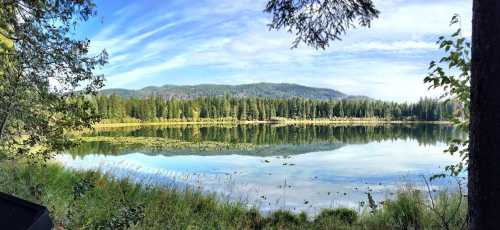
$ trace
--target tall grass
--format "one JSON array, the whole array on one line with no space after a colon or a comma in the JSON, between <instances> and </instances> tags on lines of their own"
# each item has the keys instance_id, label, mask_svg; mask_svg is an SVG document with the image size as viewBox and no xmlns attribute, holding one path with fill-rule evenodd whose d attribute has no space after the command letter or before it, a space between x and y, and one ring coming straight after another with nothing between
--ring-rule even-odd
<instances>
[{"instance_id":1,"label":"tall grass","mask_svg":"<svg viewBox=\"0 0 500 230\"><path fill-rule=\"evenodd\" d=\"M402 188L395 199L367 207L360 213L353 210L344 208L323 210L317 217L309 217L304 213L296 214L286 211L279 211L266 215L261 214L258 210L246 208L245 204L233 203L221 200L214 195L208 195L189 189L178 190L171 188L163 188L138 185L125 179L119 180L97 172L80 172L67 170L57 164L49 164L45 167L11 163L0 164L0 190L47 206L56 225L65 229L461 229L465 222L466 208L462 195L442 193L430 201L424 193L412 188Z\"/></svg>"}]
</instances>

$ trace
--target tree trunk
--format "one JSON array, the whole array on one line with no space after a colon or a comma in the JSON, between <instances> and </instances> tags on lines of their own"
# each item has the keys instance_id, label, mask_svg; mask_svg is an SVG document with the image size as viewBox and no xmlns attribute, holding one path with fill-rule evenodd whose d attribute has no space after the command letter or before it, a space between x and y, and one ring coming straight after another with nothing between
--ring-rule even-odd
<instances>
[{"instance_id":1,"label":"tree trunk","mask_svg":"<svg viewBox=\"0 0 500 230\"><path fill-rule=\"evenodd\" d=\"M469 229L498 229L500 218L500 0L473 0L472 62L471 73L471 113L470 136L469 177L468 191L469 211L470 222Z\"/></svg>"}]
</instances>

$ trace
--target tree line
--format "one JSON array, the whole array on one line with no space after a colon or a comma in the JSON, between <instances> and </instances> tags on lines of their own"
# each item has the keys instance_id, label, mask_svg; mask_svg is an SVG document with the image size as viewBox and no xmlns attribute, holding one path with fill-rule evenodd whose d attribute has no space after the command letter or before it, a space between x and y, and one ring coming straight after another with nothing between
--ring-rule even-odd
<instances>
[{"instance_id":1,"label":"tree line","mask_svg":"<svg viewBox=\"0 0 500 230\"><path fill-rule=\"evenodd\" d=\"M279 118L294 119L324 119L347 118L371 118L397 120L410 120L433 121L445 120L451 116L456 107L454 103L440 101L436 99L424 98L415 103L399 103L365 99L361 100L315 100L299 98L284 99L266 98L242 98L226 96L220 97L203 97L192 99L182 100L175 98L167 99L156 96L144 98L125 98L114 94L109 96L100 95L91 98L92 104L103 119L121 119L132 118L147 121L162 119L182 119L189 120L230 118L243 121L250 120L268 121Z\"/></svg>"}]
</instances>

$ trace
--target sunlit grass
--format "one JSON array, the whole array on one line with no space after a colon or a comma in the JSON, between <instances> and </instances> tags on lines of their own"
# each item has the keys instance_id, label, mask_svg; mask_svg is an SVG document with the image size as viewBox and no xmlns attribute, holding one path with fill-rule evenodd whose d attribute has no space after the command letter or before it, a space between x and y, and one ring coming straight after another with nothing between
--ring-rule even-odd
<instances>
[{"instance_id":1,"label":"sunlit grass","mask_svg":"<svg viewBox=\"0 0 500 230\"><path fill-rule=\"evenodd\" d=\"M173 125L210 125L219 124L223 125L246 124L261 124L265 123L270 124L345 124L372 124L389 123L393 124L406 123L418 123L441 124L449 124L449 121L431 121L393 120L374 117L361 118L349 117L328 118L306 119L294 119L277 117L270 120L238 120L234 118L228 117L226 118L221 118L215 119L205 118L196 120L188 119L156 119L144 121L142 120L132 118L112 119L105 119L93 126L98 129L105 128L134 127L135 126L150 126Z\"/></svg>"}]
</instances>

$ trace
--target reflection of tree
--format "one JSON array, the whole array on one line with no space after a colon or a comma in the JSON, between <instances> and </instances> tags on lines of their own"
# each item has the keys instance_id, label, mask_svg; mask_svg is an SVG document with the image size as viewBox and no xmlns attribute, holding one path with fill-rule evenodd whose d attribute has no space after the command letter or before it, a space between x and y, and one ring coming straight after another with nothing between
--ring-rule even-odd
<instances>
[{"instance_id":1,"label":"reflection of tree","mask_svg":"<svg viewBox=\"0 0 500 230\"><path fill-rule=\"evenodd\" d=\"M345 144L364 143L375 141L406 139L416 140L421 144L425 145L440 142L445 142L454 136L459 135L451 126L430 124L381 125L373 125L367 126L361 125L343 126L321 125L304 125L274 126L266 124L256 125L220 126L194 126L190 125L170 127L170 126L136 128L118 129L95 132L93 135L100 136L125 136L158 137L194 142L207 141L213 141L231 143L250 143L258 145L277 144L301 144L322 142L326 141Z\"/></svg>"},{"instance_id":2,"label":"reflection of tree","mask_svg":"<svg viewBox=\"0 0 500 230\"><path fill-rule=\"evenodd\" d=\"M334 149L346 144L359 144L391 140L415 140L422 145L433 145L439 142L445 142L460 134L450 126L443 125L423 124L388 125L354 126L303 125L277 126L263 124L261 125L217 126L194 126L190 125L170 127L171 126L115 129L95 132L94 135L103 136L152 137L159 137L196 143L205 142L218 142L234 144L234 150L242 150L235 147L239 144L251 144L260 148L250 150L253 152L260 152L265 155L270 155L264 151L290 152L294 154L302 153L310 150L314 151L330 149ZM89 142L74 148L71 152L78 154L100 153L111 154L118 154L126 152L147 151L146 147L138 145L134 146L117 143ZM302 150L297 150L298 145L303 146ZM227 153L231 153L231 149L226 149ZM280 145L281 147L274 146L272 150L273 145Z\"/></svg>"}]
</instances>

